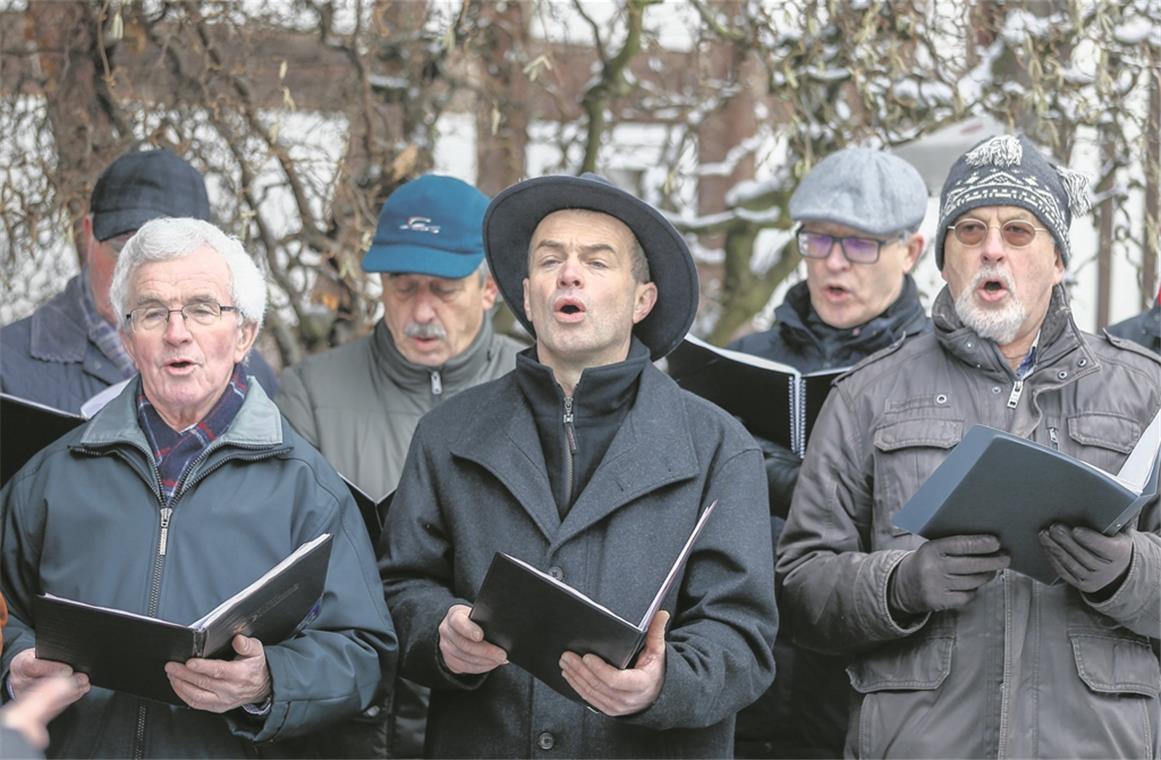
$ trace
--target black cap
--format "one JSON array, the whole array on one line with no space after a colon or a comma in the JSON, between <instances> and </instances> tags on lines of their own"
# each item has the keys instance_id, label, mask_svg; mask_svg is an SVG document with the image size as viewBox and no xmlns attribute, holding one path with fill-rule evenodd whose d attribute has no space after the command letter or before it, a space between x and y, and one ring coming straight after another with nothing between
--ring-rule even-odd
<instances>
[{"instance_id":1,"label":"black cap","mask_svg":"<svg viewBox=\"0 0 1161 760\"><path fill-rule=\"evenodd\" d=\"M212 221L204 178L193 166L166 148L126 153L108 166L98 178L90 200L90 210L95 240L103 241L138 229L146 222L158 217L188 217Z\"/></svg>"}]
</instances>

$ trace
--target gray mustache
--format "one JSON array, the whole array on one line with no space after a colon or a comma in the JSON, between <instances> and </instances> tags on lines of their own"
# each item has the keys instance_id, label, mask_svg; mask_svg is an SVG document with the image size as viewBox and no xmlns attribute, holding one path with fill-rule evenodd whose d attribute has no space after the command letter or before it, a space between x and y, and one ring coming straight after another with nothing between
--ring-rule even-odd
<instances>
[{"instance_id":1,"label":"gray mustache","mask_svg":"<svg viewBox=\"0 0 1161 760\"><path fill-rule=\"evenodd\" d=\"M424 339L439 339L446 338L447 334L445 329L439 323L422 323L410 322L405 327L405 336L410 337Z\"/></svg>"}]
</instances>

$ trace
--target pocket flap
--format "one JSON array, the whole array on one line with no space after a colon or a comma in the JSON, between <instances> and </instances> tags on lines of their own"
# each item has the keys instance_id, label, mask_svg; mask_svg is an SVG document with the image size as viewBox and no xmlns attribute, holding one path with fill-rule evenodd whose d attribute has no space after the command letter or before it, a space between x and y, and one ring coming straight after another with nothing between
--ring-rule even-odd
<instances>
[{"instance_id":1,"label":"pocket flap","mask_svg":"<svg viewBox=\"0 0 1161 760\"><path fill-rule=\"evenodd\" d=\"M1067 418L1068 434L1075 441L1083 445L1097 446L1126 454L1131 451L1143 432L1142 424L1137 420L1120 415L1096 413L1088 413Z\"/></svg>"},{"instance_id":2,"label":"pocket flap","mask_svg":"<svg viewBox=\"0 0 1161 760\"><path fill-rule=\"evenodd\" d=\"M879 691L902 690L930 690L938 688L950 673L955 638L953 631L946 630L934 635L921 633L883 646L856 659L847 669L853 687L860 693L865 694Z\"/></svg>"},{"instance_id":3,"label":"pocket flap","mask_svg":"<svg viewBox=\"0 0 1161 760\"><path fill-rule=\"evenodd\" d=\"M1092 691L1116 694L1136 694L1156 699L1161 693L1161 664L1146 641L1110 633L1092 632L1070 632L1071 643L1079 676Z\"/></svg>"},{"instance_id":4,"label":"pocket flap","mask_svg":"<svg viewBox=\"0 0 1161 760\"><path fill-rule=\"evenodd\" d=\"M953 448L963 437L963 422L959 420L951 420L935 418L916 418L889 423L877 429L874 434L873 443L881 452L914 447L931 447L945 449Z\"/></svg>"}]
</instances>

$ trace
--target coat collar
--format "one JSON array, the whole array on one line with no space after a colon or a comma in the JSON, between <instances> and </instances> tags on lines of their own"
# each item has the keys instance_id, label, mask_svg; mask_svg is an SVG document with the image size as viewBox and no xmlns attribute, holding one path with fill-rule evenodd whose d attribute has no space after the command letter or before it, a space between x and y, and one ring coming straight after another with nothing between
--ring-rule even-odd
<instances>
[{"instance_id":1,"label":"coat collar","mask_svg":"<svg viewBox=\"0 0 1161 760\"><path fill-rule=\"evenodd\" d=\"M546 465L530 409L511 374L497 385L497 394L480 406L479 413L466 425L450 448L452 456L476 463L494 475L505 486L538 527L553 550L633 500L662 486L695 477L699 469L683 394L676 384L651 364L643 369L635 404L626 417L593 476L562 522L559 516L546 472Z\"/></svg>"},{"instance_id":2,"label":"coat collar","mask_svg":"<svg viewBox=\"0 0 1161 760\"><path fill-rule=\"evenodd\" d=\"M388 378L402 389L423 391L429 396L433 373L439 374L444 393L475 383L485 370L495 348L494 334L489 315L485 315L481 328L475 338L462 353L450 358L443 366L431 367L410 362L398 349L384 319L380 320L375 326L372 339L376 363Z\"/></svg>"},{"instance_id":3,"label":"coat collar","mask_svg":"<svg viewBox=\"0 0 1161 760\"><path fill-rule=\"evenodd\" d=\"M1041 327L1036 364L1038 369L1070 362L1076 370L1085 370L1071 373L1073 378L1099 369L1097 357L1092 353L1073 319L1065 290L1060 284L1053 287L1049 308ZM990 374L1006 378L1013 376L1013 372L994 341L980 338L976 332L963 324L956 312L949 289L945 286L938 295L933 306L932 314L936 337L945 350L967 364L978 367Z\"/></svg>"},{"instance_id":4,"label":"coat collar","mask_svg":"<svg viewBox=\"0 0 1161 760\"><path fill-rule=\"evenodd\" d=\"M30 319L30 338L29 353L38 360L72 364L81 363L85 371L111 385L125 378L114 362L103 355L88 337L85 315L81 306L86 275L83 271L69 280L65 288L33 313Z\"/></svg>"},{"instance_id":5,"label":"coat collar","mask_svg":"<svg viewBox=\"0 0 1161 760\"><path fill-rule=\"evenodd\" d=\"M927 329L928 321L914 279L909 275L904 275L902 288L899 295L883 313L864 323L851 328L836 328L823 324L811 305L808 284L805 280L789 288L782 304L775 309L775 319L784 341L791 345L805 346L813 345L826 355L828 347L840 346L844 353L866 355L891 345L900 338L920 333Z\"/></svg>"},{"instance_id":6,"label":"coat collar","mask_svg":"<svg viewBox=\"0 0 1161 760\"><path fill-rule=\"evenodd\" d=\"M122 392L97 413L87 425L79 442L80 446L98 448L121 444L131 444L149 453L150 447L137 419L136 398L140 384L139 377L126 385ZM283 444L281 414L256 380L251 377L248 391L241 408L224 434L216 440L222 445L229 444L250 448L276 446Z\"/></svg>"}]
</instances>

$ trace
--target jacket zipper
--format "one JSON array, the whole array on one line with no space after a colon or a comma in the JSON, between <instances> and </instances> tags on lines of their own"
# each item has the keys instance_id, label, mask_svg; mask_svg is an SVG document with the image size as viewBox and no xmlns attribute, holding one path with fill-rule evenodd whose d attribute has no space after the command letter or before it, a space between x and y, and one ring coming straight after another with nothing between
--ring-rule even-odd
<instances>
[{"instance_id":1,"label":"jacket zipper","mask_svg":"<svg viewBox=\"0 0 1161 760\"><path fill-rule=\"evenodd\" d=\"M438 370L431 370L430 375L431 391L433 395L437 396L441 395L443 389L441 375Z\"/></svg>"},{"instance_id":2,"label":"jacket zipper","mask_svg":"<svg viewBox=\"0 0 1161 760\"><path fill-rule=\"evenodd\" d=\"M160 506L160 531L157 554L154 561L147 614L151 617L156 617L157 608L159 607L160 579L167 547L169 523L173 512L172 507L165 506L160 485L160 472L150 453L149 459L153 476L153 490ZM141 760L145 757L144 746L145 734L149 710L146 701L138 700L137 721L133 750L133 757L137 760Z\"/></svg>"},{"instance_id":3,"label":"jacket zipper","mask_svg":"<svg viewBox=\"0 0 1161 760\"><path fill-rule=\"evenodd\" d=\"M1048 429L1049 435L1053 450L1059 451L1059 442L1057 433L1057 429L1054 427L1049 427Z\"/></svg>"},{"instance_id":4,"label":"jacket zipper","mask_svg":"<svg viewBox=\"0 0 1161 760\"><path fill-rule=\"evenodd\" d=\"M574 457L577 452L577 446L573 424L574 420L573 409L573 396L564 396L564 408L563 421L568 449L565 459L566 469L566 483L565 498L568 506L572 505L572 497L574 474Z\"/></svg>"},{"instance_id":5,"label":"jacket zipper","mask_svg":"<svg viewBox=\"0 0 1161 760\"><path fill-rule=\"evenodd\" d=\"M151 617L156 617L160 601L160 582L167 550L169 526L173 512L173 507L165 506L160 486L160 473L152 457L152 453L147 452L147 457L153 477L150 485L160 506L160 527L157 553L154 562L147 613ZM174 503L192 486L228 461L239 459L251 461L278 454L280 450L264 449L259 455L246 457L238 456L226 457L213 467L199 474L192 480L180 485L174 496ZM139 699L133 753L135 760L144 760L144 742L149 710L147 703ZM207 458L213 449L208 447L187 472L192 470ZM124 454L119 451L115 453L131 464L131 460ZM87 453L100 454L90 449L81 449Z\"/></svg>"},{"instance_id":6,"label":"jacket zipper","mask_svg":"<svg viewBox=\"0 0 1161 760\"><path fill-rule=\"evenodd\" d=\"M1014 409L1016 408L1023 389L1024 383L1024 379L1015 379L1012 389L1007 402L1007 408Z\"/></svg>"}]
</instances>

